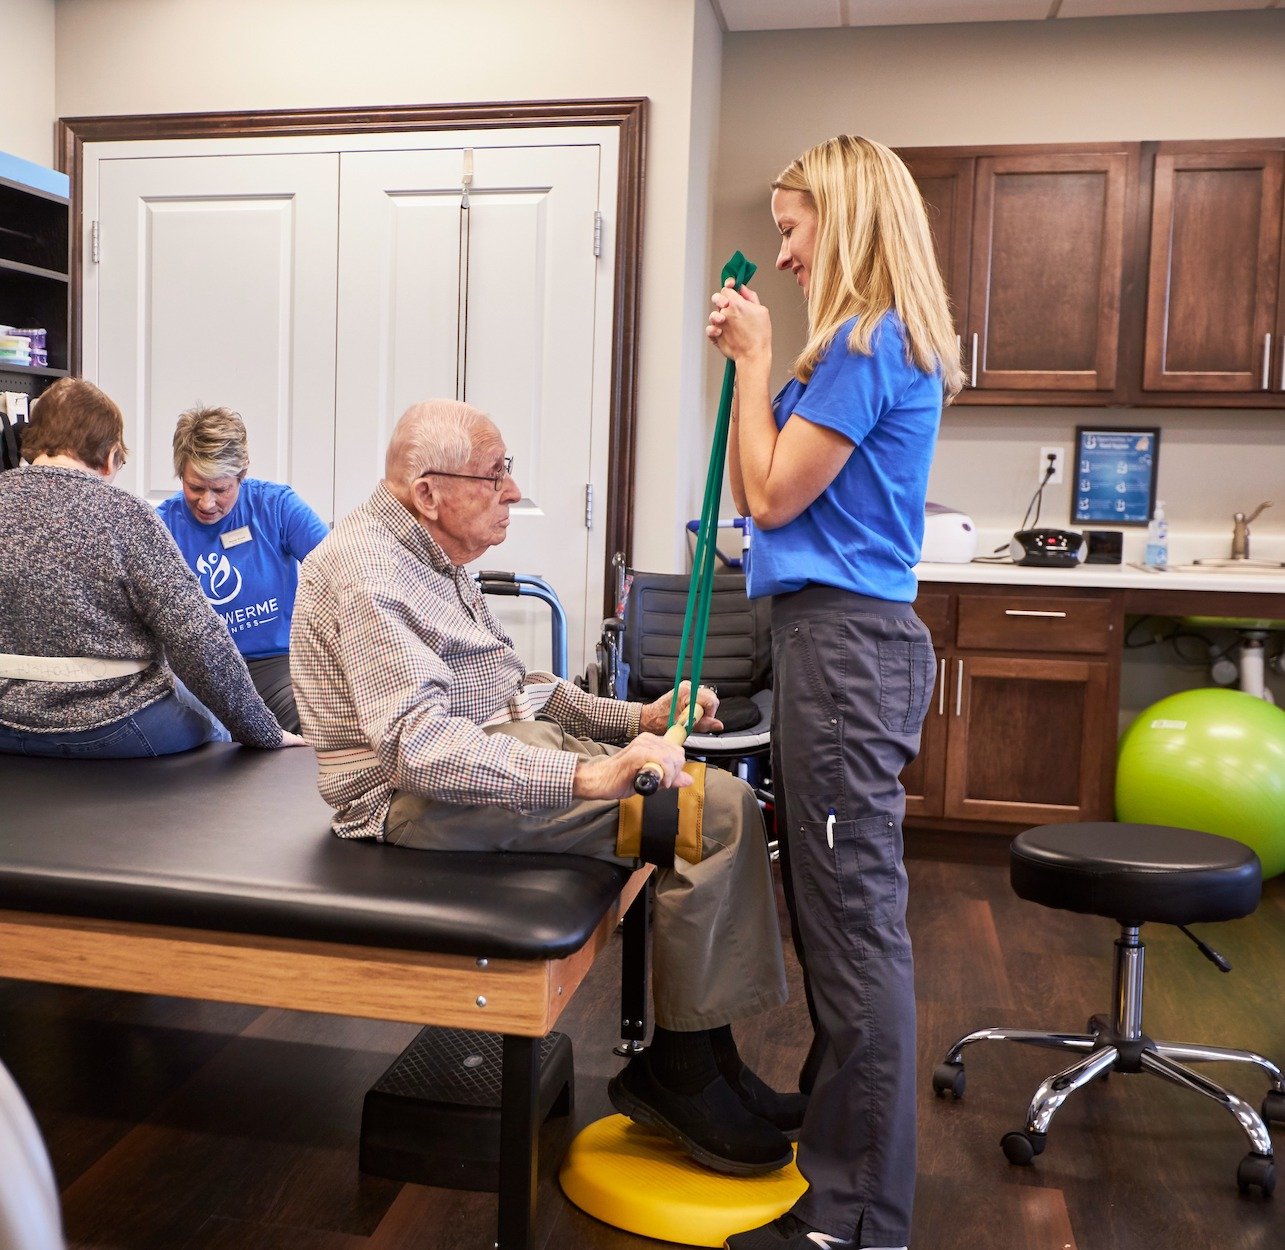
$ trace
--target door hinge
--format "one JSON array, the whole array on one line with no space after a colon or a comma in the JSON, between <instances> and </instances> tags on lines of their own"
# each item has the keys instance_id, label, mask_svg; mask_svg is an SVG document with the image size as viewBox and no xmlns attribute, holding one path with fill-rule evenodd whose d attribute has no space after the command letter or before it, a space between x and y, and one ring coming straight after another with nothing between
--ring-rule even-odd
<instances>
[{"instance_id":1,"label":"door hinge","mask_svg":"<svg viewBox=\"0 0 1285 1250\"><path fill-rule=\"evenodd\" d=\"M594 214L593 235L593 253L595 257L601 257L603 219L600 211L595 210Z\"/></svg>"},{"instance_id":2,"label":"door hinge","mask_svg":"<svg viewBox=\"0 0 1285 1250\"><path fill-rule=\"evenodd\" d=\"M90 258L93 263L100 263L100 224L98 220L91 221L90 236Z\"/></svg>"},{"instance_id":3,"label":"door hinge","mask_svg":"<svg viewBox=\"0 0 1285 1250\"><path fill-rule=\"evenodd\" d=\"M585 488L585 504L584 521L586 530L592 530L593 526L593 515L594 495L592 483L586 483Z\"/></svg>"}]
</instances>

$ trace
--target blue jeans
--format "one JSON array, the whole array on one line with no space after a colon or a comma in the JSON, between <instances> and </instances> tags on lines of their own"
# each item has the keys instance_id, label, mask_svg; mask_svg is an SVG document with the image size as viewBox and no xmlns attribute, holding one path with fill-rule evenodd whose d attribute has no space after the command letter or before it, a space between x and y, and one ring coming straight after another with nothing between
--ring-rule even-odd
<instances>
[{"instance_id":1,"label":"blue jeans","mask_svg":"<svg viewBox=\"0 0 1285 1250\"><path fill-rule=\"evenodd\" d=\"M231 740L229 733L207 708L179 682L175 692L116 722L89 730L60 732L25 732L0 725L0 753L47 757L84 758L131 758L160 756L187 751L208 742L226 742Z\"/></svg>"}]
</instances>

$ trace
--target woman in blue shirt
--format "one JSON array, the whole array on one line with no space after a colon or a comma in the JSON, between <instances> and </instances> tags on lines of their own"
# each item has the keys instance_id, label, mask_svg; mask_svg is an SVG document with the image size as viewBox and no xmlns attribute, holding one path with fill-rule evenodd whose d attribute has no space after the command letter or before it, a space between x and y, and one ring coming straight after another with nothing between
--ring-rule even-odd
<instances>
[{"instance_id":1,"label":"woman in blue shirt","mask_svg":"<svg viewBox=\"0 0 1285 1250\"><path fill-rule=\"evenodd\" d=\"M842 135L805 152L773 182L772 214L782 240L776 267L792 272L808 300L808 339L776 399L771 396L772 332L769 314L752 290L727 286L714 295L707 335L737 367L737 395L729 447L729 478L737 507L755 520L748 593L772 596L775 799L795 944L803 966L816 1037L800 1084L812 1094L800 1137L798 1163L810 1186L784 1217L727 1239L728 1250L812 1250L816 1246L905 1247L909 1240L915 1173L915 1003L902 848L904 793L898 776L915 755L936 672L931 637L913 612L927 482L942 406L962 385L957 342L919 191L899 158L882 144Z\"/></svg>"},{"instance_id":2,"label":"woman in blue shirt","mask_svg":"<svg viewBox=\"0 0 1285 1250\"><path fill-rule=\"evenodd\" d=\"M245 426L239 415L225 408L194 408L179 416L173 440L173 464L183 490L160 505L159 514L247 663L254 685L283 728L297 734L300 727L290 678L289 639L300 562L328 534L328 527L289 486L248 477L249 457Z\"/></svg>"}]
</instances>

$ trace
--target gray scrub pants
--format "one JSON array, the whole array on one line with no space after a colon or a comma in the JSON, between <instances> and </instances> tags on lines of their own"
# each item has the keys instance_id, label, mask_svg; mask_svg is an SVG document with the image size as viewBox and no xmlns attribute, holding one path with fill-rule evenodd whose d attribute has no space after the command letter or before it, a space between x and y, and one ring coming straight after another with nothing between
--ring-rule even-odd
<instances>
[{"instance_id":1,"label":"gray scrub pants","mask_svg":"<svg viewBox=\"0 0 1285 1250\"><path fill-rule=\"evenodd\" d=\"M250 658L246 661L253 685L283 730L297 734L301 732L300 720L292 687L288 652L273 656Z\"/></svg>"},{"instance_id":2,"label":"gray scrub pants","mask_svg":"<svg viewBox=\"0 0 1285 1250\"><path fill-rule=\"evenodd\" d=\"M750 788L733 775L711 768L706 771L702 860L694 865L681 860L656 872L652 935L653 997L656 1022L670 1030L691 1031L713 1028L783 1004L787 997L783 955L761 812ZM445 805L408 792L395 792L385 823L385 841L421 850L574 852L632 866L615 854L618 819L617 801L575 800L569 807L526 812L506 808ZM588 758L619 749L571 736L551 721L522 721L487 730L514 736L531 745L567 751Z\"/></svg>"},{"instance_id":3,"label":"gray scrub pants","mask_svg":"<svg viewBox=\"0 0 1285 1250\"><path fill-rule=\"evenodd\" d=\"M810 1225L863 1246L908 1245L916 1171L915 1043L916 1027L912 953L906 925L907 883L901 838L905 795L898 776L916 752L937 669L930 636L909 605L878 600L826 587L814 586L772 600L772 638L774 675L773 786L792 925L817 1035L816 1077L799 1141L798 1164L810 1187L792 1209Z\"/></svg>"}]
</instances>

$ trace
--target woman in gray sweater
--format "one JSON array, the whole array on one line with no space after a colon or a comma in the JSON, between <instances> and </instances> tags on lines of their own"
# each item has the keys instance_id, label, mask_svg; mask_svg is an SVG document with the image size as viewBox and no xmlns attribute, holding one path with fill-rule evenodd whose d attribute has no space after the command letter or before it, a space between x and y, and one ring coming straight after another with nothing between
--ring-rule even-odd
<instances>
[{"instance_id":1,"label":"woman in gray sweater","mask_svg":"<svg viewBox=\"0 0 1285 1250\"><path fill-rule=\"evenodd\" d=\"M122 758L171 754L230 737L249 746L271 749L303 742L293 734L284 734L253 686L242 657L151 506L111 484L125 461L123 417L113 401L89 382L67 378L54 383L39 399L23 436L23 456L31 464L0 474L0 752L29 755Z\"/></svg>"}]
</instances>

